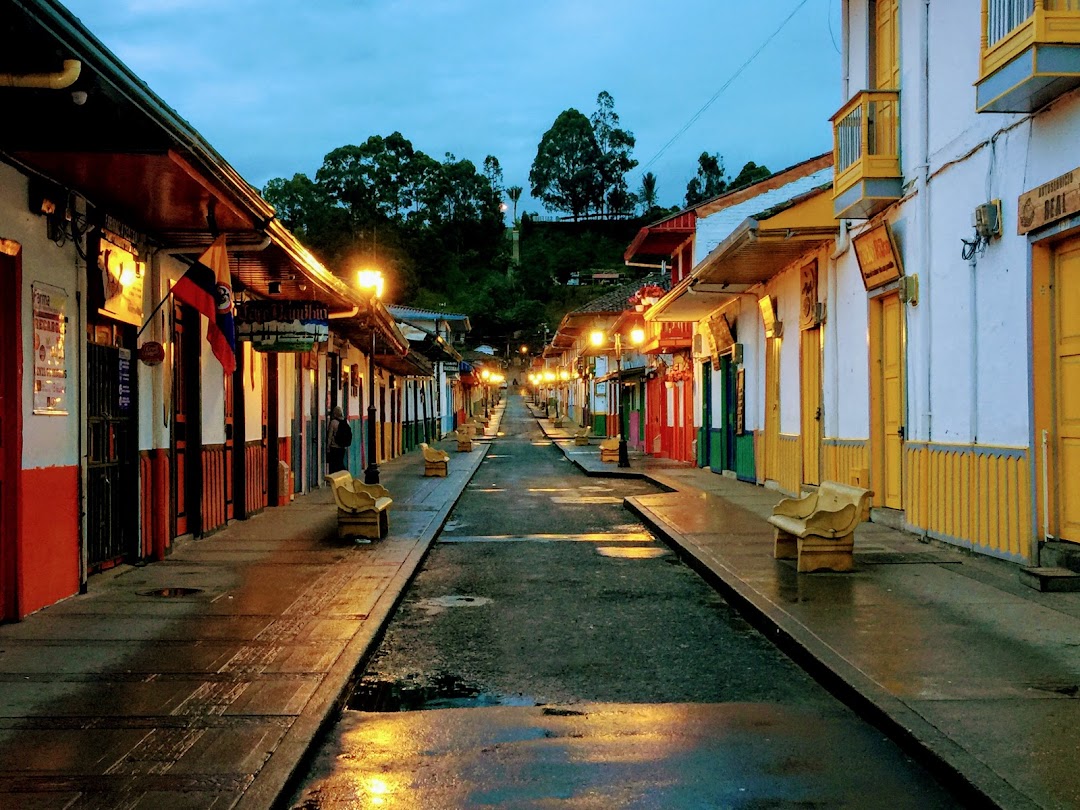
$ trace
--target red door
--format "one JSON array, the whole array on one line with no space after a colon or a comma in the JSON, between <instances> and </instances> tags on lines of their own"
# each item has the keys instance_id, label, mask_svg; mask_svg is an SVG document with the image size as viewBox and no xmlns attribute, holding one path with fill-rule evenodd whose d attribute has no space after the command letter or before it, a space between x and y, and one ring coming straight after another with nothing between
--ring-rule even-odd
<instances>
[{"instance_id":1,"label":"red door","mask_svg":"<svg viewBox=\"0 0 1080 810\"><path fill-rule=\"evenodd\" d=\"M171 455L173 466L171 478L173 488L174 536L180 536L188 533L188 435L187 388L189 375L186 371L189 352L185 351L186 345L184 338L186 325L183 315L183 306L175 303L173 323L174 373L173 386L173 428L172 432L173 446Z\"/></svg>"},{"instance_id":2,"label":"red door","mask_svg":"<svg viewBox=\"0 0 1080 810\"><path fill-rule=\"evenodd\" d=\"M18 617L16 580L17 562L16 480L21 453L21 411L19 395L21 383L21 356L17 353L0 350L0 620L14 619ZM20 346L19 317L21 255L17 244L0 239L0 346Z\"/></svg>"}]
</instances>

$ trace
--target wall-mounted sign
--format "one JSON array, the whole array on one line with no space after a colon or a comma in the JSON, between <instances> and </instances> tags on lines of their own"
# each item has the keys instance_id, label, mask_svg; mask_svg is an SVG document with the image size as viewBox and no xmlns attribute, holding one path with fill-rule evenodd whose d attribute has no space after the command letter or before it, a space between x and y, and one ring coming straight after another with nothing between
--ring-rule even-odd
<instances>
[{"instance_id":1,"label":"wall-mounted sign","mask_svg":"<svg viewBox=\"0 0 1080 810\"><path fill-rule=\"evenodd\" d=\"M118 403L119 409L123 414L131 411L132 401L131 364L132 351L122 348L118 351Z\"/></svg>"},{"instance_id":2,"label":"wall-mounted sign","mask_svg":"<svg viewBox=\"0 0 1080 810\"><path fill-rule=\"evenodd\" d=\"M866 290L871 290L896 280L903 275L903 268L891 232L886 223L881 223L860 234L853 239L853 243Z\"/></svg>"},{"instance_id":3,"label":"wall-mounted sign","mask_svg":"<svg viewBox=\"0 0 1080 810\"><path fill-rule=\"evenodd\" d=\"M1017 232L1020 236L1042 226L1080 211L1080 167L1021 195L1018 202Z\"/></svg>"},{"instance_id":4,"label":"wall-mounted sign","mask_svg":"<svg viewBox=\"0 0 1080 810\"><path fill-rule=\"evenodd\" d=\"M235 322L237 339L250 341L257 352L308 352L318 343L327 342L329 335L327 307L317 302L265 301L249 301L236 304Z\"/></svg>"},{"instance_id":5,"label":"wall-mounted sign","mask_svg":"<svg viewBox=\"0 0 1080 810\"><path fill-rule=\"evenodd\" d=\"M98 256L98 267L102 275L105 303L100 309L101 313L117 320L137 326L143 326L143 284L145 273L145 264L137 260L131 244L120 238L107 234L101 238Z\"/></svg>"},{"instance_id":6,"label":"wall-mounted sign","mask_svg":"<svg viewBox=\"0 0 1080 810\"><path fill-rule=\"evenodd\" d=\"M817 310L818 296L818 264L816 258L801 267L800 314L800 329L810 329L818 324Z\"/></svg>"},{"instance_id":7,"label":"wall-mounted sign","mask_svg":"<svg viewBox=\"0 0 1080 810\"><path fill-rule=\"evenodd\" d=\"M138 351L138 359L147 365L152 366L160 364L165 358L165 350L161 343L154 341L148 341L141 346Z\"/></svg>"},{"instance_id":8,"label":"wall-mounted sign","mask_svg":"<svg viewBox=\"0 0 1080 810\"><path fill-rule=\"evenodd\" d=\"M33 413L45 415L64 415L68 413L66 401L66 382L67 378L65 354L66 315L67 294L65 290L46 284L35 282L32 286L33 312L34 392Z\"/></svg>"},{"instance_id":9,"label":"wall-mounted sign","mask_svg":"<svg viewBox=\"0 0 1080 810\"><path fill-rule=\"evenodd\" d=\"M707 322L708 328L707 332L711 346L710 350L713 371L718 371L720 367L720 356L729 351L734 342L734 338L728 321L725 315L721 314L710 317Z\"/></svg>"},{"instance_id":10,"label":"wall-mounted sign","mask_svg":"<svg viewBox=\"0 0 1080 810\"><path fill-rule=\"evenodd\" d=\"M766 295L758 299L759 310L762 318L766 338L782 337L782 324L777 320L776 313L776 306L772 296Z\"/></svg>"}]
</instances>

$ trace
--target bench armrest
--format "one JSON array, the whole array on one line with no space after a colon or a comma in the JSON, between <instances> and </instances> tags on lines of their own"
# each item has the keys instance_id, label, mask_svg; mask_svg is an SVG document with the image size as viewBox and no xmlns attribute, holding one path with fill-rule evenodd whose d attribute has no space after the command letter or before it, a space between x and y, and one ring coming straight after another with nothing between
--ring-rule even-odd
<instances>
[{"instance_id":1,"label":"bench armrest","mask_svg":"<svg viewBox=\"0 0 1080 810\"><path fill-rule=\"evenodd\" d=\"M814 512L817 504L818 497L816 492L812 492L801 498L787 498L782 500L773 507L773 515L802 519L807 517Z\"/></svg>"},{"instance_id":2,"label":"bench armrest","mask_svg":"<svg viewBox=\"0 0 1080 810\"><path fill-rule=\"evenodd\" d=\"M805 522L808 530L825 530L830 531L837 535L847 534L857 526L859 521L858 508L857 504L848 504L835 511L818 511L807 517Z\"/></svg>"},{"instance_id":3,"label":"bench armrest","mask_svg":"<svg viewBox=\"0 0 1080 810\"><path fill-rule=\"evenodd\" d=\"M390 493L386 487L380 484L365 484L362 479L354 478L352 486L355 493L364 493L374 498L389 497Z\"/></svg>"},{"instance_id":4,"label":"bench armrest","mask_svg":"<svg viewBox=\"0 0 1080 810\"><path fill-rule=\"evenodd\" d=\"M369 510L375 508L376 504L376 499L365 492L354 492L340 487L336 492L337 501L340 508L348 510Z\"/></svg>"}]
</instances>

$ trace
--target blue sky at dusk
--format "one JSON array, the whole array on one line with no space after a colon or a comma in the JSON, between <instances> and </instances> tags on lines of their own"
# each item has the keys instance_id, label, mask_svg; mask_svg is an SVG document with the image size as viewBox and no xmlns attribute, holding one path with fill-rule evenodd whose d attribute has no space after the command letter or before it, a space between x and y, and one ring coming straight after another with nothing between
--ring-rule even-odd
<instances>
[{"instance_id":1,"label":"blue sky at dusk","mask_svg":"<svg viewBox=\"0 0 1080 810\"><path fill-rule=\"evenodd\" d=\"M397 130L437 160L447 151L480 164L488 153L500 158L507 184L528 187L528 172L540 139L561 111L572 106L591 115L599 91L610 91L623 124L638 137L634 156L643 164L630 175L631 189L638 189L643 168L799 5L801 0L680 0L543 0L529 4L487 0L213 0L65 0L72 12L171 106L187 119L254 186L299 172L313 176L330 149ZM806 0L793 19L705 113L648 168L657 174L662 205L680 204L701 151L721 152L732 175L749 159L778 169L832 148L828 118L840 105L839 0ZM540 210L530 198L521 210Z\"/></svg>"}]
</instances>

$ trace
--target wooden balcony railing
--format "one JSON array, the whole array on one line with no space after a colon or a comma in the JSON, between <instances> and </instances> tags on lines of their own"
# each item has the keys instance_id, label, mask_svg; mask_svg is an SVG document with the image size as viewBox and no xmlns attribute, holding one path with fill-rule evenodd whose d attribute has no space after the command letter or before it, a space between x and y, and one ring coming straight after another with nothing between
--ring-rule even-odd
<instances>
[{"instance_id":1,"label":"wooden balcony railing","mask_svg":"<svg viewBox=\"0 0 1080 810\"><path fill-rule=\"evenodd\" d=\"M1080 0L982 0L981 75L983 79L1008 63L1027 48L1036 44L1080 44Z\"/></svg>"},{"instance_id":2,"label":"wooden balcony railing","mask_svg":"<svg viewBox=\"0 0 1080 810\"><path fill-rule=\"evenodd\" d=\"M896 178L901 176L899 148L899 90L875 90L859 92L831 118L834 128L834 197L838 196L862 179L875 178Z\"/></svg>"}]
</instances>

